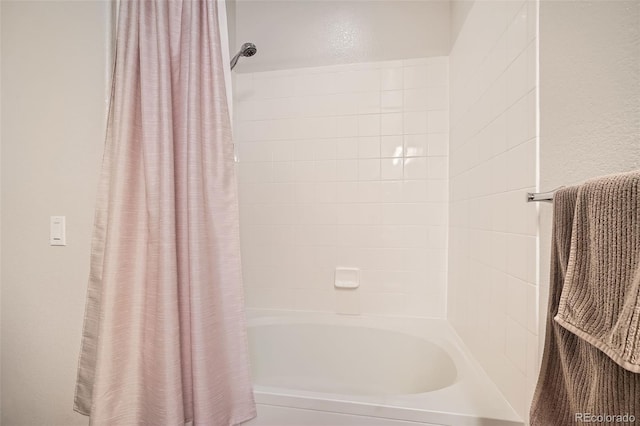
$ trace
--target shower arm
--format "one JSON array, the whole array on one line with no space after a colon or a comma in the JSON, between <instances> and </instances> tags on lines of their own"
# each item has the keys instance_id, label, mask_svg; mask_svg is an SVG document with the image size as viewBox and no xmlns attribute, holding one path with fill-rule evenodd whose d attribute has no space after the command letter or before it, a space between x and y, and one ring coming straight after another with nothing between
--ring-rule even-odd
<instances>
[{"instance_id":1,"label":"shower arm","mask_svg":"<svg viewBox=\"0 0 640 426\"><path fill-rule=\"evenodd\" d=\"M247 42L242 45L240 51L231 59L230 64L231 70L233 70L241 56L248 57L254 56L257 52L257 48L256 48L255 44Z\"/></svg>"}]
</instances>

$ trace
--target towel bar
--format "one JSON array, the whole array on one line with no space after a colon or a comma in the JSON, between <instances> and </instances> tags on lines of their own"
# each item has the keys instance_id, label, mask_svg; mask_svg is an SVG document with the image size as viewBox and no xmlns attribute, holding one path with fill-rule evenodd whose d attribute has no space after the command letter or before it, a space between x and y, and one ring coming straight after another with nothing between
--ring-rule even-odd
<instances>
[{"instance_id":1,"label":"towel bar","mask_svg":"<svg viewBox=\"0 0 640 426\"><path fill-rule=\"evenodd\" d=\"M550 191L546 192L536 193L527 192L526 197L526 202L553 202L555 192L564 187L560 187Z\"/></svg>"}]
</instances>

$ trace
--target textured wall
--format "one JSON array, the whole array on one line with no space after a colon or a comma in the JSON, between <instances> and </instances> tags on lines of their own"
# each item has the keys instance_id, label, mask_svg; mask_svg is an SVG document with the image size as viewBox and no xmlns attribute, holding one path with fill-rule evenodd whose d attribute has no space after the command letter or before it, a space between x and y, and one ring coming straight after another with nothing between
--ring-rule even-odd
<instances>
[{"instance_id":1,"label":"textured wall","mask_svg":"<svg viewBox=\"0 0 640 426\"><path fill-rule=\"evenodd\" d=\"M592 177L640 168L640 1L544 1L540 5L540 187L545 190L581 182ZM541 205L540 246L541 324L544 324L548 294L549 256L551 229L551 205Z\"/></svg>"},{"instance_id":2,"label":"textured wall","mask_svg":"<svg viewBox=\"0 0 640 426\"><path fill-rule=\"evenodd\" d=\"M2 425L87 425L87 418L72 412L76 369L79 350L89 264L89 245L94 212L95 194L104 137L106 70L109 6L108 2L2 1L2 209ZM49 215L67 215L67 247L49 247Z\"/></svg>"},{"instance_id":3,"label":"textured wall","mask_svg":"<svg viewBox=\"0 0 640 426\"><path fill-rule=\"evenodd\" d=\"M237 0L227 0L225 1L227 20L228 36L230 56L233 57L237 52L242 42L239 46L236 41L236 14Z\"/></svg>"},{"instance_id":4,"label":"textured wall","mask_svg":"<svg viewBox=\"0 0 640 426\"><path fill-rule=\"evenodd\" d=\"M462 338L520 415L525 416L536 376L537 348L536 207L525 202L525 192L536 187L536 0L521 1L477 1L469 8L454 8L454 13L466 14L450 56L451 77L450 202L450 224L448 316Z\"/></svg>"},{"instance_id":5,"label":"textured wall","mask_svg":"<svg viewBox=\"0 0 640 426\"><path fill-rule=\"evenodd\" d=\"M236 19L236 51L243 42L251 41L257 44L258 54L250 59L243 60L237 67L238 72L247 72L365 62L447 55L450 47L449 36L449 1L432 0L426 1L333 1L329 0L309 1L237 0Z\"/></svg>"},{"instance_id":6,"label":"textured wall","mask_svg":"<svg viewBox=\"0 0 640 426\"><path fill-rule=\"evenodd\" d=\"M285 71L239 74L236 79L236 142L239 171L243 268L248 307L335 311L334 269L338 266L361 268L361 308L364 313L443 317L445 312L447 229L448 58L439 57L398 61L298 69Z\"/></svg>"}]
</instances>

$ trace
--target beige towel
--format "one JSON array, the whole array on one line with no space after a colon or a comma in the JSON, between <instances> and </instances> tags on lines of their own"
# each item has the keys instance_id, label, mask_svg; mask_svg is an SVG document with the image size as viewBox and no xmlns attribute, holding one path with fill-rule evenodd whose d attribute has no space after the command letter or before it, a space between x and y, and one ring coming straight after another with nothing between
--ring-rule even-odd
<instances>
[{"instance_id":1,"label":"beige towel","mask_svg":"<svg viewBox=\"0 0 640 426\"><path fill-rule=\"evenodd\" d=\"M636 424L640 418L640 374L636 374L622 368L601 351L561 326L552 319L556 316L567 270L571 243L571 233L578 188L573 187L560 190L555 194L551 262L551 271L545 342L541 369L530 412L530 426L550 426L583 425L588 415L601 416L628 415L614 420L623 420L616 423L610 421L591 421L592 425L615 424ZM635 416L635 422L630 419L630 415Z\"/></svg>"},{"instance_id":2,"label":"beige towel","mask_svg":"<svg viewBox=\"0 0 640 426\"><path fill-rule=\"evenodd\" d=\"M622 367L636 373L640 372L640 171L598 178L587 182L579 188L575 210L568 266L557 315L554 319L568 330L600 349Z\"/></svg>"}]
</instances>

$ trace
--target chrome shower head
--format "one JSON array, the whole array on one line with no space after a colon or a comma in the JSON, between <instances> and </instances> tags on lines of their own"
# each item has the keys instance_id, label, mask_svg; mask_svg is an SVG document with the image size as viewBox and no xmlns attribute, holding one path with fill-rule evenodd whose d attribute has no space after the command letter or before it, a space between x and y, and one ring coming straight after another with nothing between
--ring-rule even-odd
<instances>
[{"instance_id":1,"label":"chrome shower head","mask_svg":"<svg viewBox=\"0 0 640 426\"><path fill-rule=\"evenodd\" d=\"M256 54L257 50L256 46L252 43L244 43L241 48L239 52L232 58L231 63L231 69L232 69L236 66L238 59L242 56L246 57L250 57Z\"/></svg>"},{"instance_id":2,"label":"chrome shower head","mask_svg":"<svg viewBox=\"0 0 640 426\"><path fill-rule=\"evenodd\" d=\"M249 57L253 56L257 53L257 49L254 43L244 43L241 48L241 50L242 56Z\"/></svg>"}]
</instances>

